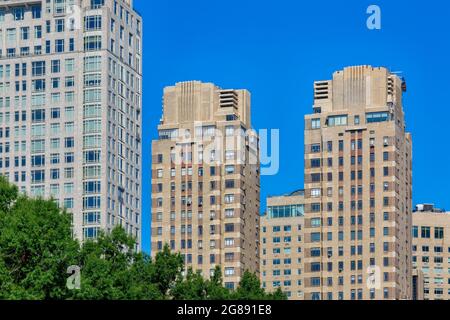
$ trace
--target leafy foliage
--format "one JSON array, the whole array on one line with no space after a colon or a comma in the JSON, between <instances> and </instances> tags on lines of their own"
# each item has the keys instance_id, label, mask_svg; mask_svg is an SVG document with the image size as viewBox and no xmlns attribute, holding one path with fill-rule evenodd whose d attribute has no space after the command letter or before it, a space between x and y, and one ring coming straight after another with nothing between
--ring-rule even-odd
<instances>
[{"instance_id":1,"label":"leafy foliage","mask_svg":"<svg viewBox=\"0 0 450 320\"><path fill-rule=\"evenodd\" d=\"M131 300L175 299L184 300L269 299L286 299L283 293L266 294L262 289L258 278L249 272L245 273L238 289L233 292L223 287L221 270L218 266L210 279L205 280L201 274L190 269L183 273L184 264L181 255L171 253L167 245L156 255L154 261L147 254L134 251L136 241L119 227L112 230L110 234L101 233L96 241L87 241L81 246L71 235L71 216L60 210L52 200L34 199L19 194L17 188L0 176L0 299L19 300L19 299L38 300L48 299ZM77 290L68 290L66 284L68 276L67 268L74 265L79 266L81 270L81 288Z\"/></svg>"}]
</instances>

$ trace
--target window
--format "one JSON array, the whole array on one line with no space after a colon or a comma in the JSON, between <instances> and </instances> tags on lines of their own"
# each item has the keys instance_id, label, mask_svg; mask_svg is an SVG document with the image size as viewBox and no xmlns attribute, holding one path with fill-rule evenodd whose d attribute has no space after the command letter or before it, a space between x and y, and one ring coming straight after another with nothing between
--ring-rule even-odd
<instances>
[{"instance_id":1,"label":"window","mask_svg":"<svg viewBox=\"0 0 450 320\"><path fill-rule=\"evenodd\" d=\"M234 174L235 172L235 166L233 165L227 165L226 164L225 169L226 174Z\"/></svg>"},{"instance_id":2,"label":"window","mask_svg":"<svg viewBox=\"0 0 450 320\"><path fill-rule=\"evenodd\" d=\"M314 232L316 233L311 233L311 242L320 242L321 240L321 233L319 232Z\"/></svg>"},{"instance_id":3,"label":"window","mask_svg":"<svg viewBox=\"0 0 450 320\"><path fill-rule=\"evenodd\" d=\"M64 39L58 39L56 40L55 41L55 52L64 52Z\"/></svg>"},{"instance_id":4,"label":"window","mask_svg":"<svg viewBox=\"0 0 450 320\"><path fill-rule=\"evenodd\" d=\"M32 183L41 183L45 182L45 170L33 170L32 172L31 170Z\"/></svg>"},{"instance_id":5,"label":"window","mask_svg":"<svg viewBox=\"0 0 450 320\"><path fill-rule=\"evenodd\" d=\"M83 213L83 224L85 225L100 224L101 220L101 216L100 212L91 212L87 213Z\"/></svg>"},{"instance_id":6,"label":"window","mask_svg":"<svg viewBox=\"0 0 450 320\"><path fill-rule=\"evenodd\" d=\"M320 129L321 125L320 118L316 119L312 119L311 122L311 128L314 129Z\"/></svg>"},{"instance_id":7,"label":"window","mask_svg":"<svg viewBox=\"0 0 450 320\"><path fill-rule=\"evenodd\" d=\"M65 77L65 87L73 87L75 83L74 77L72 76L68 77Z\"/></svg>"},{"instance_id":8,"label":"window","mask_svg":"<svg viewBox=\"0 0 450 320\"><path fill-rule=\"evenodd\" d=\"M102 24L102 20L100 15L97 15L93 16L87 16L84 18L85 22L84 28L85 26L85 31L88 31L101 30Z\"/></svg>"},{"instance_id":9,"label":"window","mask_svg":"<svg viewBox=\"0 0 450 320\"><path fill-rule=\"evenodd\" d=\"M225 180L225 188L235 188L235 181L233 180Z\"/></svg>"},{"instance_id":10,"label":"window","mask_svg":"<svg viewBox=\"0 0 450 320\"><path fill-rule=\"evenodd\" d=\"M311 221L311 227L320 227L321 225L321 218L312 218Z\"/></svg>"},{"instance_id":11,"label":"window","mask_svg":"<svg viewBox=\"0 0 450 320\"><path fill-rule=\"evenodd\" d=\"M331 127L336 126L343 126L347 125L347 121L348 117L347 115L339 115L337 116L331 116L327 118L327 126Z\"/></svg>"},{"instance_id":12,"label":"window","mask_svg":"<svg viewBox=\"0 0 450 320\"><path fill-rule=\"evenodd\" d=\"M389 121L389 113L387 112L374 112L372 113L366 113L366 122L369 123L373 123L380 122Z\"/></svg>"},{"instance_id":13,"label":"window","mask_svg":"<svg viewBox=\"0 0 450 320\"><path fill-rule=\"evenodd\" d=\"M54 73L59 73L61 71L60 64L60 60L52 60L51 63L51 72Z\"/></svg>"},{"instance_id":14,"label":"window","mask_svg":"<svg viewBox=\"0 0 450 320\"><path fill-rule=\"evenodd\" d=\"M320 152L321 148L320 144L312 144L311 147L311 153L316 153Z\"/></svg>"},{"instance_id":15,"label":"window","mask_svg":"<svg viewBox=\"0 0 450 320\"><path fill-rule=\"evenodd\" d=\"M24 15L25 11L24 7L16 7L14 8L13 9L13 16L15 21L25 20L24 19Z\"/></svg>"},{"instance_id":16,"label":"window","mask_svg":"<svg viewBox=\"0 0 450 320\"><path fill-rule=\"evenodd\" d=\"M29 38L29 27L21 27L20 30L20 34L21 40L28 40Z\"/></svg>"},{"instance_id":17,"label":"window","mask_svg":"<svg viewBox=\"0 0 450 320\"><path fill-rule=\"evenodd\" d=\"M311 190L311 197L320 197L321 195L321 189L319 188L314 188L312 189Z\"/></svg>"},{"instance_id":18,"label":"window","mask_svg":"<svg viewBox=\"0 0 450 320\"><path fill-rule=\"evenodd\" d=\"M54 119L59 119L60 117L60 108L52 108L51 111L51 118Z\"/></svg>"},{"instance_id":19,"label":"window","mask_svg":"<svg viewBox=\"0 0 450 320\"><path fill-rule=\"evenodd\" d=\"M104 0L91 0L91 6L93 9L97 9L103 6L104 4Z\"/></svg>"},{"instance_id":20,"label":"window","mask_svg":"<svg viewBox=\"0 0 450 320\"><path fill-rule=\"evenodd\" d=\"M35 19L39 19L41 18L42 10L41 6L39 5L35 5L31 7L32 14L32 18Z\"/></svg>"},{"instance_id":21,"label":"window","mask_svg":"<svg viewBox=\"0 0 450 320\"><path fill-rule=\"evenodd\" d=\"M90 227L86 228L83 228L83 235L84 239L96 239L98 236L100 229L99 227Z\"/></svg>"},{"instance_id":22,"label":"window","mask_svg":"<svg viewBox=\"0 0 450 320\"><path fill-rule=\"evenodd\" d=\"M84 72L90 72L101 71L101 56L92 56L90 57L85 57L84 60Z\"/></svg>"},{"instance_id":23,"label":"window","mask_svg":"<svg viewBox=\"0 0 450 320\"><path fill-rule=\"evenodd\" d=\"M41 39L42 37L42 26L35 26L34 29L34 37L37 39Z\"/></svg>"},{"instance_id":24,"label":"window","mask_svg":"<svg viewBox=\"0 0 450 320\"><path fill-rule=\"evenodd\" d=\"M95 209L99 209L101 206L101 200L100 196L89 196L83 198L83 210Z\"/></svg>"},{"instance_id":25,"label":"window","mask_svg":"<svg viewBox=\"0 0 450 320\"><path fill-rule=\"evenodd\" d=\"M421 227L421 238L430 238L430 227Z\"/></svg>"},{"instance_id":26,"label":"window","mask_svg":"<svg viewBox=\"0 0 450 320\"><path fill-rule=\"evenodd\" d=\"M312 203L311 206L311 211L314 212L320 212L321 210L321 203Z\"/></svg>"},{"instance_id":27,"label":"window","mask_svg":"<svg viewBox=\"0 0 450 320\"><path fill-rule=\"evenodd\" d=\"M64 29L65 23L64 19L56 19L55 22L55 28L56 32L64 32Z\"/></svg>"},{"instance_id":28,"label":"window","mask_svg":"<svg viewBox=\"0 0 450 320\"><path fill-rule=\"evenodd\" d=\"M84 91L84 103L91 103L100 102L101 100L101 89L90 89Z\"/></svg>"},{"instance_id":29,"label":"window","mask_svg":"<svg viewBox=\"0 0 450 320\"><path fill-rule=\"evenodd\" d=\"M444 228L442 227L435 227L434 230L435 231L434 234L435 239L444 239Z\"/></svg>"},{"instance_id":30,"label":"window","mask_svg":"<svg viewBox=\"0 0 450 320\"><path fill-rule=\"evenodd\" d=\"M74 138L72 137L66 137L65 140L65 148L73 148L74 146Z\"/></svg>"},{"instance_id":31,"label":"window","mask_svg":"<svg viewBox=\"0 0 450 320\"><path fill-rule=\"evenodd\" d=\"M230 204L230 203L234 203L235 199L235 198L234 194L226 194L225 197L225 203Z\"/></svg>"},{"instance_id":32,"label":"window","mask_svg":"<svg viewBox=\"0 0 450 320\"><path fill-rule=\"evenodd\" d=\"M35 92L41 92L45 91L46 86L45 85L45 79L35 79L37 80L32 80L32 91Z\"/></svg>"},{"instance_id":33,"label":"window","mask_svg":"<svg viewBox=\"0 0 450 320\"><path fill-rule=\"evenodd\" d=\"M84 194L97 194L101 192L101 182L99 181L90 181L88 182L84 182L83 185L83 190Z\"/></svg>"},{"instance_id":34,"label":"window","mask_svg":"<svg viewBox=\"0 0 450 320\"><path fill-rule=\"evenodd\" d=\"M97 87L101 85L101 74L99 73L95 73L97 74L88 74L84 75L84 86L87 87Z\"/></svg>"},{"instance_id":35,"label":"window","mask_svg":"<svg viewBox=\"0 0 450 320\"><path fill-rule=\"evenodd\" d=\"M85 36L84 41L84 50L87 51L96 51L101 49L101 40L102 42L101 36Z\"/></svg>"},{"instance_id":36,"label":"window","mask_svg":"<svg viewBox=\"0 0 450 320\"><path fill-rule=\"evenodd\" d=\"M267 209L269 218L273 218L294 217L304 216L304 205L288 205L286 206L269 206Z\"/></svg>"},{"instance_id":37,"label":"window","mask_svg":"<svg viewBox=\"0 0 450 320\"><path fill-rule=\"evenodd\" d=\"M320 168L321 166L321 159L319 158L315 159L311 159L310 161L311 165L311 168Z\"/></svg>"},{"instance_id":38,"label":"window","mask_svg":"<svg viewBox=\"0 0 450 320\"><path fill-rule=\"evenodd\" d=\"M41 76L45 75L45 61L35 61L37 62L32 62L32 75L33 77L37 76Z\"/></svg>"},{"instance_id":39,"label":"window","mask_svg":"<svg viewBox=\"0 0 450 320\"><path fill-rule=\"evenodd\" d=\"M51 80L53 90L54 89L56 89L60 88L60 78L52 78Z\"/></svg>"},{"instance_id":40,"label":"window","mask_svg":"<svg viewBox=\"0 0 450 320\"><path fill-rule=\"evenodd\" d=\"M32 121L33 123L40 122L44 122L45 120L45 109L34 109L36 110L32 110Z\"/></svg>"},{"instance_id":41,"label":"window","mask_svg":"<svg viewBox=\"0 0 450 320\"><path fill-rule=\"evenodd\" d=\"M226 224L225 225L225 232L234 232L234 224L230 223Z\"/></svg>"},{"instance_id":42,"label":"window","mask_svg":"<svg viewBox=\"0 0 450 320\"><path fill-rule=\"evenodd\" d=\"M74 59L72 58L68 59L66 59L65 62L65 71L68 72L73 72L74 70Z\"/></svg>"}]
</instances>

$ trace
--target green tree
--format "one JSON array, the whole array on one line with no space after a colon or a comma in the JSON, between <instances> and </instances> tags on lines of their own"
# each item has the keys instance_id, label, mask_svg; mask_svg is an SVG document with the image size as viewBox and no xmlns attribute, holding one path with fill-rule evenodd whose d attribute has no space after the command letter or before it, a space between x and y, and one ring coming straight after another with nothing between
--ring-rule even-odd
<instances>
[{"instance_id":1,"label":"green tree","mask_svg":"<svg viewBox=\"0 0 450 320\"><path fill-rule=\"evenodd\" d=\"M268 295L268 299L271 300L287 300L288 298L286 294L280 289L282 288L278 288L276 291Z\"/></svg>"},{"instance_id":2,"label":"green tree","mask_svg":"<svg viewBox=\"0 0 450 320\"><path fill-rule=\"evenodd\" d=\"M220 266L216 266L213 274L210 279L206 280L202 276L200 271L194 272L192 268L189 268L185 277L179 277L170 293L173 299L178 300L226 300L230 298L230 291L223 286Z\"/></svg>"},{"instance_id":3,"label":"green tree","mask_svg":"<svg viewBox=\"0 0 450 320\"><path fill-rule=\"evenodd\" d=\"M16 187L9 184L4 178L0 176L0 299L63 299L68 293L65 285L67 276L66 271L68 266L74 264L79 246L77 242L70 235L71 219L67 213L61 211L53 201L47 201L40 199L32 199L18 194Z\"/></svg>"},{"instance_id":4,"label":"green tree","mask_svg":"<svg viewBox=\"0 0 450 320\"><path fill-rule=\"evenodd\" d=\"M172 254L168 245L166 244L163 248L163 250L157 253L153 262L154 266L152 277L152 282L155 283L158 289L162 296L166 298L170 298L170 290L175 286L178 279L182 278L182 273L184 265L183 260L181 254Z\"/></svg>"},{"instance_id":5,"label":"green tree","mask_svg":"<svg viewBox=\"0 0 450 320\"><path fill-rule=\"evenodd\" d=\"M223 285L223 284L222 274L220 266L216 266L213 275L206 283L206 299L209 300L225 300L230 299L230 290L226 289Z\"/></svg>"},{"instance_id":6,"label":"green tree","mask_svg":"<svg viewBox=\"0 0 450 320\"><path fill-rule=\"evenodd\" d=\"M78 264L81 269L81 289L72 291L73 295L72 297L76 299L87 299L94 300L99 299L118 300L157 299L162 297L158 291L157 286L152 283L151 278L153 271L151 260L144 254L135 252L135 241L132 237L128 236L122 228L117 227L109 234L101 233L96 241L87 241L82 247L79 256Z\"/></svg>"},{"instance_id":7,"label":"green tree","mask_svg":"<svg viewBox=\"0 0 450 320\"><path fill-rule=\"evenodd\" d=\"M239 300L283 300L287 299L286 295L279 289L274 293L266 293L262 287L259 279L256 275L248 271L245 271L240 282L237 290L233 294L233 298Z\"/></svg>"},{"instance_id":8,"label":"green tree","mask_svg":"<svg viewBox=\"0 0 450 320\"><path fill-rule=\"evenodd\" d=\"M170 293L173 299L178 300L205 300L207 295L206 288L206 282L202 276L200 271L194 272L192 268L189 268L185 277L180 277L176 280L175 284L171 290Z\"/></svg>"},{"instance_id":9,"label":"green tree","mask_svg":"<svg viewBox=\"0 0 450 320\"><path fill-rule=\"evenodd\" d=\"M72 238L71 227L71 216L61 209L51 200L33 199L18 193L17 187L12 185L4 178L0 176L0 299L81 299L142 300L165 299L193 300L260 299L286 299L285 295L279 290L272 294L266 294L262 288L258 278L250 272L245 272L237 290L233 292L223 286L221 269L218 265L210 279L205 280L200 273L189 269L183 278L184 263L181 255L172 253L167 245L152 259L148 254L135 252L135 239L130 236L121 228L117 227L107 234L102 232L95 241L86 241L82 246ZM79 266L81 270L81 288L77 290L70 290L65 286L68 277L67 268L73 265Z\"/></svg>"}]
</instances>

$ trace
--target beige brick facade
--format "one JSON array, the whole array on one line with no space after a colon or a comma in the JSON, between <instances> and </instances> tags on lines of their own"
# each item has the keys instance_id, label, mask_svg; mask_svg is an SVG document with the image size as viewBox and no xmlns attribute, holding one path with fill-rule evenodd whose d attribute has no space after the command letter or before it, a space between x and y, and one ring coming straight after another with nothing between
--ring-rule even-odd
<instances>
[{"instance_id":1,"label":"beige brick facade","mask_svg":"<svg viewBox=\"0 0 450 320\"><path fill-rule=\"evenodd\" d=\"M172 250L181 253L185 260L186 266L202 272L207 277L217 265L221 265L225 284L228 288L236 288L241 276L245 270L259 273L259 235L260 185L257 135L251 132L250 105L250 93L245 90L223 90L212 84L189 80L164 89L163 115L158 129L159 139L152 142L152 255L156 254L165 244L169 244Z\"/></svg>"},{"instance_id":2,"label":"beige brick facade","mask_svg":"<svg viewBox=\"0 0 450 320\"><path fill-rule=\"evenodd\" d=\"M450 300L450 213L435 209L432 205L418 205L416 210L413 214L413 266L415 273L420 273L423 283L418 283L419 293L421 285L423 291L423 298L426 300Z\"/></svg>"},{"instance_id":3,"label":"beige brick facade","mask_svg":"<svg viewBox=\"0 0 450 320\"><path fill-rule=\"evenodd\" d=\"M403 80L386 69L367 66L354 66L335 72L332 80L314 82L314 113L305 116L305 192L304 281L305 299L359 300L366 299L410 299L412 295L411 260L411 195L412 191L411 152L411 136L405 130L402 95L407 87Z\"/></svg>"},{"instance_id":4,"label":"beige brick facade","mask_svg":"<svg viewBox=\"0 0 450 320\"><path fill-rule=\"evenodd\" d=\"M303 240L304 218L304 196L303 189L288 195L271 197L267 197L267 209L265 214L261 218L261 239L260 243L261 249L261 270L260 274L263 287L269 292L273 292L279 288L287 295L290 300L301 300L304 298L303 291Z\"/></svg>"}]
</instances>

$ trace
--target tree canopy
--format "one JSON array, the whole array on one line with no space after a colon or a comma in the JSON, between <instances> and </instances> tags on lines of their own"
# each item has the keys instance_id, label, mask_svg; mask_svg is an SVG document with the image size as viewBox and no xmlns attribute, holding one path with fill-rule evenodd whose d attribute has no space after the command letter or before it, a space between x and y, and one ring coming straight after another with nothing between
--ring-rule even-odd
<instances>
[{"instance_id":1,"label":"tree canopy","mask_svg":"<svg viewBox=\"0 0 450 320\"><path fill-rule=\"evenodd\" d=\"M270 294L265 293L257 276L246 271L236 291L230 291L224 287L219 265L210 279L206 279L199 273L189 268L184 274L184 264L181 255L172 253L167 245L152 259L148 254L134 251L136 241L121 228L117 227L108 234L101 232L96 240L87 241L82 245L72 237L71 216L55 204L52 200L36 199L19 194L17 187L11 184L4 178L0 176L0 299L15 300L73 299L100 300L152 300L159 299L196 300L216 300L239 299L247 300L262 299L287 299L281 291ZM71 290L67 287L68 271L69 266L78 266L80 270L80 288Z\"/></svg>"}]
</instances>

